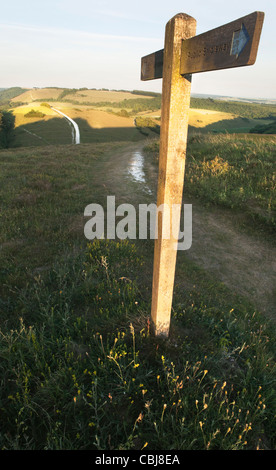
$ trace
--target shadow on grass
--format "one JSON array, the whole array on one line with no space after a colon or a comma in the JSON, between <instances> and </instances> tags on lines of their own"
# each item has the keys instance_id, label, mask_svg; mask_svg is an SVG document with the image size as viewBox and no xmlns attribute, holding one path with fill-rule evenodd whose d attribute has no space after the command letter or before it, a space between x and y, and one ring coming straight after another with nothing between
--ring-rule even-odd
<instances>
[{"instance_id":1,"label":"shadow on grass","mask_svg":"<svg viewBox=\"0 0 276 470\"><path fill-rule=\"evenodd\" d=\"M227 119L215 122L204 127L189 126L189 130L190 134L201 133L231 133L249 133L251 129L261 122L266 123L268 121L264 120L251 119L240 117L233 119Z\"/></svg>"},{"instance_id":2,"label":"shadow on grass","mask_svg":"<svg viewBox=\"0 0 276 470\"><path fill-rule=\"evenodd\" d=\"M15 133L15 138L11 147L55 145L72 144L72 129L66 120L61 118L53 118L46 120L41 120L22 125L16 128ZM115 127L95 128L91 127L87 120L80 118L76 118L75 121L78 125L80 130L80 143L87 143L119 142L130 141L135 142L147 138L156 137L156 134L148 129L142 133L135 127Z\"/></svg>"}]
</instances>

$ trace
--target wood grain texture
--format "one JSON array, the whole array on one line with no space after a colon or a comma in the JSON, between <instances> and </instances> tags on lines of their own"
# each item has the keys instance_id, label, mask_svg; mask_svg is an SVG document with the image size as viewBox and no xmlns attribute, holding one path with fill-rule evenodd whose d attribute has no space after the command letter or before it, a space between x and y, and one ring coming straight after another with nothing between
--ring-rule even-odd
<instances>
[{"instance_id":1,"label":"wood grain texture","mask_svg":"<svg viewBox=\"0 0 276 470\"><path fill-rule=\"evenodd\" d=\"M187 74L251 65L255 63L264 17L264 13L260 12L255 12L251 14L220 27L182 42L180 74ZM248 33L248 40L238 56L233 52L233 39L241 34L243 37Z\"/></svg>"},{"instance_id":2,"label":"wood grain texture","mask_svg":"<svg viewBox=\"0 0 276 470\"><path fill-rule=\"evenodd\" d=\"M158 213L158 239L155 240L151 315L156 335L168 336L169 332L177 250L177 240L173 236L171 215L173 204L182 204L182 197L184 181L186 150L191 82L188 77L182 77L179 73L182 40L193 36L196 31L196 19L184 14L178 14L167 23L165 38L163 84L162 93L162 109L160 143L157 203L158 208L163 205L169 210ZM180 213L177 221L174 217L174 224L179 227ZM169 238L164 237L169 233Z\"/></svg>"},{"instance_id":3,"label":"wood grain texture","mask_svg":"<svg viewBox=\"0 0 276 470\"><path fill-rule=\"evenodd\" d=\"M163 74L163 63L164 49L161 50L156 52L142 58L141 61L141 80L144 81L154 79L162 78Z\"/></svg>"},{"instance_id":4,"label":"wood grain texture","mask_svg":"<svg viewBox=\"0 0 276 470\"><path fill-rule=\"evenodd\" d=\"M252 65L255 63L264 19L264 13L257 11L239 19L189 39L183 40L181 48L181 57L180 72L182 75L207 71L224 69L243 66ZM141 58L141 81L163 78L163 49ZM233 54L233 41L238 35L242 28L247 32L249 39L239 55Z\"/></svg>"}]
</instances>

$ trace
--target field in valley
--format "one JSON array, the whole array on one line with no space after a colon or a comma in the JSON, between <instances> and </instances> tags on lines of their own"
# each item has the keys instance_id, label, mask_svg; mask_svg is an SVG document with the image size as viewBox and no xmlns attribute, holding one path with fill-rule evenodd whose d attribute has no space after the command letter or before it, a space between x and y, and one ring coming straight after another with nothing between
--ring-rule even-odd
<instances>
[{"instance_id":1,"label":"field in valley","mask_svg":"<svg viewBox=\"0 0 276 470\"><path fill-rule=\"evenodd\" d=\"M275 136L247 133L258 122L271 122L272 108L241 108L241 114L212 109L214 102L196 102L190 113L190 126L184 187L184 202L193 204L193 243L190 250L178 253L170 339L163 341L152 336L150 318L153 240L86 240L83 229L90 217L84 217L84 207L96 202L106 209L107 196L115 195L117 208L121 203L148 204L156 201L160 114L159 97L102 90L79 90L61 95L66 89L26 90L12 99L16 125L13 148L0 149L0 197L1 201L0 254L0 448L11 450L131 450L238 450L275 449L275 422L276 403L275 386L275 279L275 223ZM45 102L60 109L79 124L82 144L72 145L70 128L67 121L54 112ZM33 110L46 116L25 117Z\"/></svg>"},{"instance_id":2,"label":"field in valley","mask_svg":"<svg viewBox=\"0 0 276 470\"><path fill-rule=\"evenodd\" d=\"M13 146L24 146L71 143L71 130L68 122L57 113L53 111L51 107L58 109L76 121L80 127L81 142L86 143L92 142L121 141L138 141L146 137L154 137L159 132L161 112L161 96L155 93L120 91L111 90L79 89L46 88L26 90L15 89L16 96L12 97L9 102L16 119L16 131ZM266 126L275 122L273 116L275 106L250 104L246 107L244 103L216 102L212 100L192 98L189 119L189 129L190 135L201 133L247 133L257 126ZM42 116L25 117L26 113L35 111ZM49 107L45 107L45 102Z\"/></svg>"},{"instance_id":3,"label":"field in valley","mask_svg":"<svg viewBox=\"0 0 276 470\"><path fill-rule=\"evenodd\" d=\"M71 118L78 124L80 131L82 143L92 142L121 141L131 141L139 140L141 137L134 124L133 118L123 117L111 114L104 111L90 109L85 106L76 108L67 103L62 104L58 102L54 102L50 104ZM68 144L72 143L71 129L66 119L51 109L46 109L46 115L43 117L35 117L31 118L25 117L25 114L32 110L44 113L46 108L36 103L30 105L17 107L14 111L16 119L15 139L14 146L27 146L51 144Z\"/></svg>"}]
</instances>

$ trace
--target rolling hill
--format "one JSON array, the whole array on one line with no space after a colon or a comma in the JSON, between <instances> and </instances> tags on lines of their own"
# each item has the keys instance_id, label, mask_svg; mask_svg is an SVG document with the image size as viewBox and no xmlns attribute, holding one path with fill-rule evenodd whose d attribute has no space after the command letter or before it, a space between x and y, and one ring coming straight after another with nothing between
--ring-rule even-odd
<instances>
[{"instance_id":1,"label":"rolling hill","mask_svg":"<svg viewBox=\"0 0 276 470\"><path fill-rule=\"evenodd\" d=\"M136 141L141 139L155 137L160 127L161 109L161 94L139 91L76 88L70 89L66 88L52 87L25 89L18 86L0 91L0 106L10 110L14 113L16 130L13 146L27 146L71 143L71 130L67 121L51 108L58 109L77 122L80 129L82 143L113 141ZM276 106L258 103L246 103L237 101L192 97L189 118L189 129L190 135L200 133L248 133L255 128L255 132L262 131L264 125L267 133L273 133L275 129ZM136 126L137 116L143 124L143 120L139 118L144 117L144 124Z\"/></svg>"}]
</instances>

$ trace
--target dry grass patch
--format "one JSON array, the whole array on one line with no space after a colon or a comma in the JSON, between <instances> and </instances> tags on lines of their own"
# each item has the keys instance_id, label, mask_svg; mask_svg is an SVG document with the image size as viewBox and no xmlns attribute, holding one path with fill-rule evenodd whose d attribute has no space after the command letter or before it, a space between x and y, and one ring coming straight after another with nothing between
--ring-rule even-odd
<instances>
[{"instance_id":1,"label":"dry grass patch","mask_svg":"<svg viewBox=\"0 0 276 470\"><path fill-rule=\"evenodd\" d=\"M81 113L77 110L73 108L63 108L63 112L73 119L82 118L80 119L86 120L91 128L96 128L100 129L105 128L123 128L130 127L134 128L135 127L133 118L122 117L105 112L104 111L87 109L83 108Z\"/></svg>"},{"instance_id":2,"label":"dry grass patch","mask_svg":"<svg viewBox=\"0 0 276 470\"><path fill-rule=\"evenodd\" d=\"M61 93L62 93L63 89L57 88L43 88L41 89L31 89L18 96L17 96L10 101L15 102L23 102L28 103L38 99L45 100L46 98L51 99L57 99Z\"/></svg>"},{"instance_id":3,"label":"dry grass patch","mask_svg":"<svg viewBox=\"0 0 276 470\"><path fill-rule=\"evenodd\" d=\"M134 94L127 92L116 91L94 90L79 90L74 94L69 96L70 98L79 102L86 102L88 101L92 103L95 102L112 102L116 103L121 101L125 99L134 99L141 98L146 99L153 98L150 96L143 96Z\"/></svg>"},{"instance_id":4,"label":"dry grass patch","mask_svg":"<svg viewBox=\"0 0 276 470\"><path fill-rule=\"evenodd\" d=\"M195 127L200 128L204 128L204 127L217 122L225 120L229 120L237 118L237 116L233 114L205 109L195 109L189 108L189 125ZM161 110L150 112L142 112L138 114L145 115L148 117L157 118L161 118Z\"/></svg>"},{"instance_id":5,"label":"dry grass patch","mask_svg":"<svg viewBox=\"0 0 276 470\"><path fill-rule=\"evenodd\" d=\"M22 106L18 107L13 110L13 113L15 117L15 126L16 128L22 125L24 125L40 121L48 121L54 117L62 118L63 117L57 114L59 113L55 113L51 108L43 107L38 103L33 103L33 104L26 106ZM32 110L38 111L46 115L43 117L25 117L26 114Z\"/></svg>"},{"instance_id":6,"label":"dry grass patch","mask_svg":"<svg viewBox=\"0 0 276 470\"><path fill-rule=\"evenodd\" d=\"M238 117L233 114L223 112L201 109L190 109L189 112L189 125L193 126L194 127L202 128L209 125L220 121L227 120L236 119L234 118Z\"/></svg>"}]
</instances>

